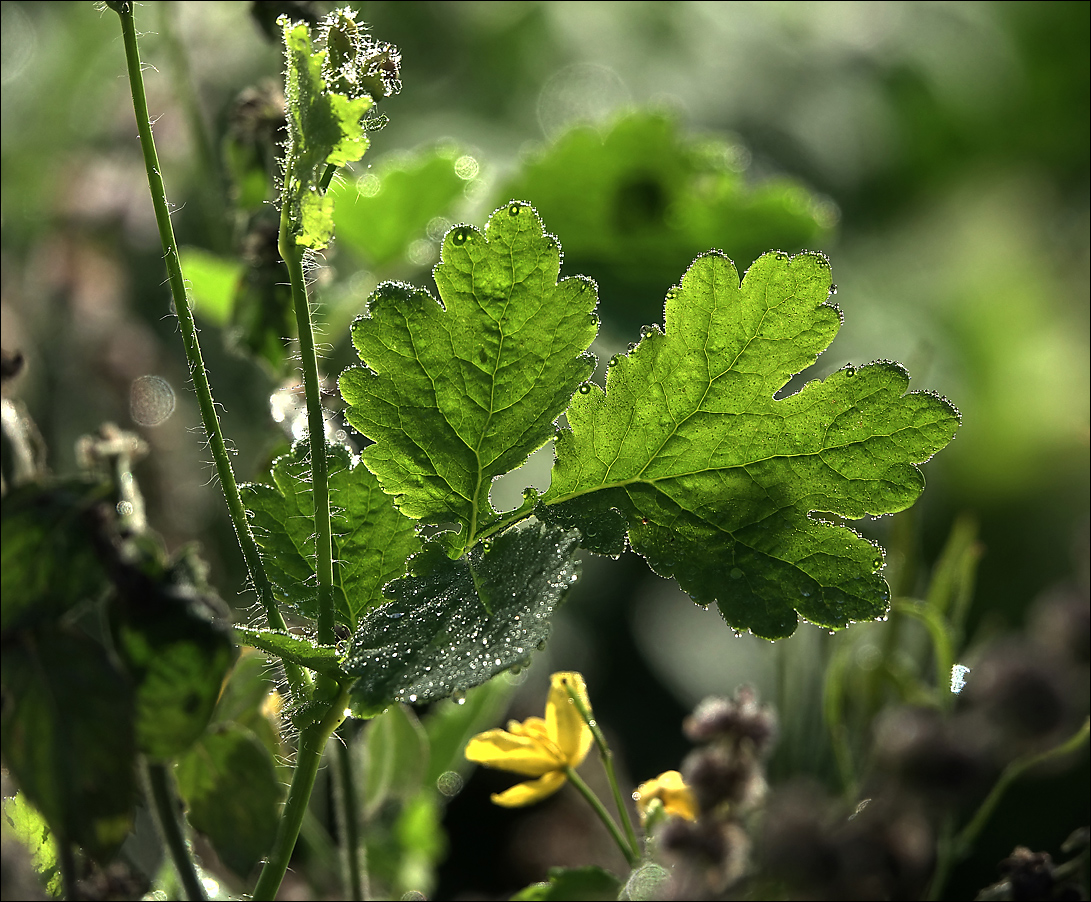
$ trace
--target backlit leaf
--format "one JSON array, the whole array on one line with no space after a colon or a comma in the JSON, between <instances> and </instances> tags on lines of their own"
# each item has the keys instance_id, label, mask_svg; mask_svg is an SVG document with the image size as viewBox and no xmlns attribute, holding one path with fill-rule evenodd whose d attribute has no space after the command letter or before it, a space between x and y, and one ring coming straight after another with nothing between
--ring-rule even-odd
<instances>
[{"instance_id":1,"label":"backlit leaf","mask_svg":"<svg viewBox=\"0 0 1091 902\"><path fill-rule=\"evenodd\" d=\"M848 528L825 521L822 514L853 518L897 512L913 504L925 485L918 465L949 442L958 426L958 412L945 400L929 393L907 392L908 375L898 363L882 362L841 370L779 401L773 396L827 347L840 327L839 310L828 302L831 283L828 261L819 254L766 254L753 264L741 285L732 262L719 253L701 256L667 297L664 332L651 327L633 351L610 362L605 393L597 387L575 396L567 414L570 428L558 437L552 485L543 498L542 517L581 529L588 548L618 554L626 538L660 575L674 578L699 604L717 603L728 624L772 639L792 634L799 615L830 629L882 615L889 603L881 549Z\"/></svg>"},{"instance_id":2,"label":"backlit leaf","mask_svg":"<svg viewBox=\"0 0 1091 902\"><path fill-rule=\"evenodd\" d=\"M367 315L356 320L351 334L364 366L347 369L339 380L350 424L376 443L363 450L363 459L405 515L434 524L455 523L460 529L442 539L458 555L499 519L488 500L492 479L517 467L548 440L573 391L592 373L593 359L585 353L597 331L594 285L580 278L558 280L560 248L529 206L514 203L492 214L484 232L463 225L450 231L443 242L442 261L434 270L442 305L426 292L402 284L385 283L370 297Z\"/></svg>"}]
</instances>

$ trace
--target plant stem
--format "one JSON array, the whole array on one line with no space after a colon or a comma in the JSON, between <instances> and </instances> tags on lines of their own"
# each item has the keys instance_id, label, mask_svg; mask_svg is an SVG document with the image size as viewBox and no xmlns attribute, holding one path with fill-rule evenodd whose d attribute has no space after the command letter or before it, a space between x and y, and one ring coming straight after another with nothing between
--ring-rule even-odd
<instances>
[{"instance_id":1,"label":"plant stem","mask_svg":"<svg viewBox=\"0 0 1091 902\"><path fill-rule=\"evenodd\" d=\"M967 825L949 842L940 844L939 859L927 899L939 899L949 873L954 864L969 853L979 834L994 812L1009 786L1025 772L1039 764L1074 752L1087 742L1091 731L1091 716L1084 721L1079 730L1059 745L1040 753L1022 756L1011 762L1004 770L988 795Z\"/></svg>"},{"instance_id":2,"label":"plant stem","mask_svg":"<svg viewBox=\"0 0 1091 902\"><path fill-rule=\"evenodd\" d=\"M189 304L160 168L154 143L142 76L132 3L118 3L113 5L121 20L128 72L135 113L156 220L162 244L172 297L182 336L186 355L206 434L239 544L253 585L264 609L269 626L278 630L287 630L278 608L243 506L228 452L224 441L198 340L196 327ZM289 681L296 693L305 693L310 683L309 675L296 665L285 661L284 668Z\"/></svg>"},{"instance_id":3,"label":"plant stem","mask_svg":"<svg viewBox=\"0 0 1091 902\"><path fill-rule=\"evenodd\" d=\"M143 760L143 769L157 825L188 899L193 900L207 900L207 895L195 869L178 815L178 807L167 765Z\"/></svg>"},{"instance_id":4,"label":"plant stem","mask_svg":"<svg viewBox=\"0 0 1091 902\"><path fill-rule=\"evenodd\" d=\"M307 409L312 473L312 490L314 503L316 570L318 581L318 643L325 645L334 645L332 534L330 512L324 416L321 400L321 385L318 368L313 326L302 263L304 250L295 241L289 213L288 188L286 184L282 206L278 244L281 255L288 269L298 330ZM292 168L288 160L285 178L290 178Z\"/></svg>"},{"instance_id":5,"label":"plant stem","mask_svg":"<svg viewBox=\"0 0 1091 902\"><path fill-rule=\"evenodd\" d=\"M352 754L348 744L349 738L343 730L341 735L335 735L332 741L335 747L334 786L337 824L339 833L343 888L348 894L345 898L358 902L362 902L369 896L365 852L360 843L356 783Z\"/></svg>"},{"instance_id":6,"label":"plant stem","mask_svg":"<svg viewBox=\"0 0 1091 902\"><path fill-rule=\"evenodd\" d=\"M572 767L566 767L565 772L568 778L576 789L581 793L606 827L623 855L631 867L636 867L640 861L640 854L629 846L602 803Z\"/></svg>"},{"instance_id":7,"label":"plant stem","mask_svg":"<svg viewBox=\"0 0 1091 902\"><path fill-rule=\"evenodd\" d=\"M601 729L582 699L569 686L568 694L591 732L599 752L612 792L619 817L624 827L632 854L638 862L641 856L640 845L618 786L612 760L612 753Z\"/></svg>"},{"instance_id":8,"label":"plant stem","mask_svg":"<svg viewBox=\"0 0 1091 902\"><path fill-rule=\"evenodd\" d=\"M274 899L288 867L307 808L326 743L345 718L348 690L344 688L317 719L301 729L293 778L281 817L274 846L260 875L252 895L253 900L270 900Z\"/></svg>"}]
</instances>

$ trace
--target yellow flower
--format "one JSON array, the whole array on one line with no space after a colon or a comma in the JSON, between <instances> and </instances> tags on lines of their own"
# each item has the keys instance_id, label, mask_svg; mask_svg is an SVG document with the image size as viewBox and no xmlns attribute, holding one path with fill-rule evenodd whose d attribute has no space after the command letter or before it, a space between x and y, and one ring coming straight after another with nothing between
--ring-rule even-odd
<instances>
[{"instance_id":1,"label":"yellow flower","mask_svg":"<svg viewBox=\"0 0 1091 902\"><path fill-rule=\"evenodd\" d=\"M538 802L557 791L567 780L566 771L582 764L593 742L592 734L571 697L570 692L576 695L591 710L582 674L574 672L561 672L551 675L551 687L545 709L545 718L531 717L521 723L510 720L507 730L493 729L473 737L466 746L465 755L468 760L490 767L505 770L536 779L519 784L504 792L490 796L493 802L504 807L521 807Z\"/></svg>"},{"instance_id":2,"label":"yellow flower","mask_svg":"<svg viewBox=\"0 0 1091 902\"><path fill-rule=\"evenodd\" d=\"M651 805L657 801L661 803L664 811L668 814L675 815L694 822L699 814L696 799L678 771L672 770L660 774L657 778L642 783L633 795L643 824L646 819Z\"/></svg>"}]
</instances>

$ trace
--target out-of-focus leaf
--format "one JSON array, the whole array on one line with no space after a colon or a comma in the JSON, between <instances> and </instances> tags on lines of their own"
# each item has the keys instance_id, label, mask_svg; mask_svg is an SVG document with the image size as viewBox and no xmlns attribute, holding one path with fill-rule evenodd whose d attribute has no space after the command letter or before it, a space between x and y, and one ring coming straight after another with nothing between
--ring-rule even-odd
<instances>
[{"instance_id":1,"label":"out-of-focus leaf","mask_svg":"<svg viewBox=\"0 0 1091 902\"><path fill-rule=\"evenodd\" d=\"M187 806L189 822L209 839L221 860L244 879L270 849L276 834L283 788L270 753L251 732L236 724L216 724L179 760L176 775L180 794Z\"/></svg>"},{"instance_id":2,"label":"out-of-focus leaf","mask_svg":"<svg viewBox=\"0 0 1091 902\"><path fill-rule=\"evenodd\" d=\"M33 869L50 895L59 898L63 893L63 883L57 860L56 844L49 826L43 817L27 800L22 792L3 799L4 816L13 834L28 851Z\"/></svg>"},{"instance_id":3,"label":"out-of-focus leaf","mask_svg":"<svg viewBox=\"0 0 1091 902\"><path fill-rule=\"evenodd\" d=\"M798 612L814 623L833 629L886 612L889 591L882 576L883 551L851 530L811 515L820 511L854 519L908 508L925 487L918 466L949 442L958 426L959 414L943 397L907 391L908 373L890 361L846 368L779 401L773 397L794 375L813 363L839 330L840 313L829 301L831 281L828 261L822 255L763 254L741 283L730 259L712 252L699 258L666 297L666 333L651 327L633 351L610 361L605 393L596 386L576 395L567 413L570 428L559 435L551 487L543 497L542 517L582 529L587 548L619 554L626 538L660 575L672 577L700 604L717 603L727 623L773 640L793 633Z\"/></svg>"},{"instance_id":4,"label":"out-of-focus leaf","mask_svg":"<svg viewBox=\"0 0 1091 902\"><path fill-rule=\"evenodd\" d=\"M243 648L224 686L213 715L214 722L234 722L251 730L273 755L278 755L282 752L280 736L280 714L283 700L277 691L267 656L252 647Z\"/></svg>"},{"instance_id":5,"label":"out-of-focus leaf","mask_svg":"<svg viewBox=\"0 0 1091 902\"><path fill-rule=\"evenodd\" d=\"M133 567L117 580L119 614L114 630L115 646L135 684L136 735L140 749L152 759L171 759L187 749L201 735L210 720L226 676L238 653L220 601L191 585L175 583L161 577L157 579Z\"/></svg>"},{"instance_id":6,"label":"out-of-focus leaf","mask_svg":"<svg viewBox=\"0 0 1091 902\"><path fill-rule=\"evenodd\" d=\"M427 228L434 218L449 216L456 202L461 199L466 185L457 168L458 154L449 146L442 146L408 161L396 160L377 167L358 179L341 181L330 188L330 194L335 200L334 220L339 247L349 247L372 267L381 267L403 258L414 240L425 240Z\"/></svg>"},{"instance_id":7,"label":"out-of-focus leaf","mask_svg":"<svg viewBox=\"0 0 1091 902\"><path fill-rule=\"evenodd\" d=\"M821 202L800 185L782 180L751 186L740 172L741 148L721 139L685 135L671 116L639 111L619 119L606 134L585 125L565 134L501 186L494 197L498 204L513 198L526 198L564 241L566 265L597 280L607 313L634 325L656 320L660 314L662 293L699 253L717 247L739 262L748 263L770 248L794 251L820 244L829 233L831 204Z\"/></svg>"},{"instance_id":8,"label":"out-of-focus leaf","mask_svg":"<svg viewBox=\"0 0 1091 902\"><path fill-rule=\"evenodd\" d=\"M560 902L568 900L616 900L623 883L612 874L596 866L588 866L577 868L551 868L548 873L549 881L529 885L511 897L512 901L529 902Z\"/></svg>"},{"instance_id":9,"label":"out-of-focus leaf","mask_svg":"<svg viewBox=\"0 0 1091 902\"><path fill-rule=\"evenodd\" d=\"M353 340L364 366L347 369L339 380L350 424L376 443L363 450L363 460L405 515L434 524L456 522L461 530L442 535L457 555L499 518L488 500L492 479L519 466L553 435L553 424L577 388L591 373L594 359L585 353L596 333L594 285L581 278L558 280L560 250L531 207L514 203L492 214L484 233L466 226L453 229L444 240L442 261L434 270L443 306L424 291L393 283L382 284L369 300L368 314L353 324Z\"/></svg>"},{"instance_id":10,"label":"out-of-focus leaf","mask_svg":"<svg viewBox=\"0 0 1091 902\"><path fill-rule=\"evenodd\" d=\"M94 539L102 520L95 508L111 498L109 485L72 479L49 486L28 484L14 488L5 495L0 513L0 585L2 593L0 623L4 632L54 619L81 602L101 595L107 584L105 572L100 562Z\"/></svg>"},{"instance_id":11,"label":"out-of-focus leaf","mask_svg":"<svg viewBox=\"0 0 1091 902\"><path fill-rule=\"evenodd\" d=\"M327 447L334 558L334 595L337 619L352 630L363 613L383 602L382 587L405 573L405 560L421 548L415 523L399 513L388 496L381 489L373 473L352 458L346 447L334 444ZM243 502L251 513L254 532L279 600L312 619L317 619L317 579L314 568L314 509L310 478L309 441L297 442L290 453L275 460L272 471L275 487L256 484L242 486Z\"/></svg>"},{"instance_id":12,"label":"out-of-focus leaf","mask_svg":"<svg viewBox=\"0 0 1091 902\"><path fill-rule=\"evenodd\" d=\"M388 799L395 798L405 802L421 788L428 761L428 744L425 732L413 711L404 705L392 705L367 725L361 749L363 753L363 798L368 818L373 816Z\"/></svg>"},{"instance_id":13,"label":"out-of-focus leaf","mask_svg":"<svg viewBox=\"0 0 1091 902\"><path fill-rule=\"evenodd\" d=\"M119 672L102 646L83 635L41 630L6 643L0 662L4 692L2 720L2 757L30 802L38 809L55 834L78 843L95 859L103 863L113 856L130 830L136 796L136 746L133 723L133 699L129 681Z\"/></svg>"},{"instance_id":14,"label":"out-of-focus leaf","mask_svg":"<svg viewBox=\"0 0 1091 902\"><path fill-rule=\"evenodd\" d=\"M499 676L468 692L456 702L444 702L433 706L423 721L429 743L429 759L425 785L434 787L443 774L450 772L465 774L473 765L464 757L463 750L469 738L499 723L514 691L514 684Z\"/></svg>"},{"instance_id":15,"label":"out-of-focus leaf","mask_svg":"<svg viewBox=\"0 0 1091 902\"><path fill-rule=\"evenodd\" d=\"M394 702L422 703L465 691L514 666L524 665L538 645L548 638L552 613L578 574L574 558L579 535L527 519L453 561L433 542L409 562L411 575L388 586L387 593L394 600L370 612L361 621L344 664L346 673L359 677L352 689L351 704L356 716L372 716Z\"/></svg>"},{"instance_id":16,"label":"out-of-focus leaf","mask_svg":"<svg viewBox=\"0 0 1091 902\"><path fill-rule=\"evenodd\" d=\"M224 326L230 321L244 266L238 260L226 259L198 248L184 247L179 250L182 267L189 286L188 295L198 316L217 326Z\"/></svg>"}]
</instances>

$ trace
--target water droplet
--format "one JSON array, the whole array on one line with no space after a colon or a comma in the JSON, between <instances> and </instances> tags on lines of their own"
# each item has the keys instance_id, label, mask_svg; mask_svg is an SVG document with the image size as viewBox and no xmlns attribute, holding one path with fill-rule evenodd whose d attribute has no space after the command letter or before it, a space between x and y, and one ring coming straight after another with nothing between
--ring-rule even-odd
<instances>
[{"instance_id":1,"label":"water droplet","mask_svg":"<svg viewBox=\"0 0 1091 902\"><path fill-rule=\"evenodd\" d=\"M414 703L417 701L418 697L416 693L413 693L408 696L408 700L410 703Z\"/></svg>"},{"instance_id":2,"label":"water droplet","mask_svg":"<svg viewBox=\"0 0 1091 902\"><path fill-rule=\"evenodd\" d=\"M646 337L656 331L653 326L647 325L641 326L640 332L641 338Z\"/></svg>"},{"instance_id":3,"label":"water droplet","mask_svg":"<svg viewBox=\"0 0 1091 902\"><path fill-rule=\"evenodd\" d=\"M730 577L735 580L742 578L744 574L742 570L736 567L730 571Z\"/></svg>"},{"instance_id":4,"label":"water droplet","mask_svg":"<svg viewBox=\"0 0 1091 902\"><path fill-rule=\"evenodd\" d=\"M881 569L883 565L883 561L881 557L876 557L872 563L873 569L877 570Z\"/></svg>"},{"instance_id":5,"label":"water droplet","mask_svg":"<svg viewBox=\"0 0 1091 902\"><path fill-rule=\"evenodd\" d=\"M848 377L854 377L856 374L856 368L850 365L844 368L845 375Z\"/></svg>"},{"instance_id":6,"label":"water droplet","mask_svg":"<svg viewBox=\"0 0 1091 902\"><path fill-rule=\"evenodd\" d=\"M584 383L579 386L578 392L582 394L586 395L591 392L591 385L588 383Z\"/></svg>"},{"instance_id":7,"label":"water droplet","mask_svg":"<svg viewBox=\"0 0 1091 902\"><path fill-rule=\"evenodd\" d=\"M470 234L470 230L466 227L459 227L452 232L451 239L452 243L456 246L462 246L469 240Z\"/></svg>"},{"instance_id":8,"label":"water droplet","mask_svg":"<svg viewBox=\"0 0 1091 902\"><path fill-rule=\"evenodd\" d=\"M124 517L132 515L134 508L131 502L125 501L119 501L116 506L117 513Z\"/></svg>"},{"instance_id":9,"label":"water droplet","mask_svg":"<svg viewBox=\"0 0 1091 902\"><path fill-rule=\"evenodd\" d=\"M482 551L487 554L491 551L493 546L491 540L486 540L482 542Z\"/></svg>"},{"instance_id":10,"label":"water droplet","mask_svg":"<svg viewBox=\"0 0 1091 902\"><path fill-rule=\"evenodd\" d=\"M609 359L608 364L609 367L612 367L616 366L620 359L619 355L614 355Z\"/></svg>"},{"instance_id":11,"label":"water droplet","mask_svg":"<svg viewBox=\"0 0 1091 902\"><path fill-rule=\"evenodd\" d=\"M508 208L509 215L514 216L519 215L521 208L521 204L512 202Z\"/></svg>"}]
</instances>

